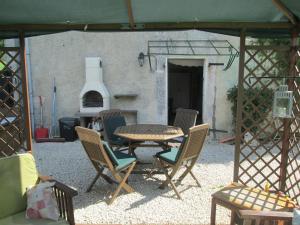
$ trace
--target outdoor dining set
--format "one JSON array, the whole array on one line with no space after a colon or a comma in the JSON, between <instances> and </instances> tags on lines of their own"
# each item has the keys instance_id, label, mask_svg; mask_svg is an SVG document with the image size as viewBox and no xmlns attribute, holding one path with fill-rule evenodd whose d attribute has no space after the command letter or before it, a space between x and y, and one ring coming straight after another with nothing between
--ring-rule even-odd
<instances>
[{"instance_id":1,"label":"outdoor dining set","mask_svg":"<svg viewBox=\"0 0 300 225\"><path fill-rule=\"evenodd\" d=\"M146 173L150 176L154 173L161 173L165 174L166 178L158 187L162 189L169 185L173 188L178 198L181 199L180 193L177 190L173 179L181 167L185 168L184 172L180 175L176 182L178 185L189 173L200 188L200 184L192 170L202 149L206 137L209 129L209 124L195 125L198 113L196 110L184 109L179 108L176 112L176 116L173 126L158 124L142 124L126 125L125 119L120 110L116 109L101 111L99 114L103 129L102 133L95 130L78 126L76 128L79 138L90 160L97 172L96 176L86 191L90 191L99 177L111 184L115 183L119 185L109 200L109 205L113 202L122 189L129 193L134 192L134 190L130 185L128 178L131 173ZM157 147L163 150L153 155L154 161L158 165L156 171L142 171L135 168L137 164L143 164L135 153L138 147ZM109 170L114 178L109 177L104 171L105 167Z\"/></svg>"}]
</instances>

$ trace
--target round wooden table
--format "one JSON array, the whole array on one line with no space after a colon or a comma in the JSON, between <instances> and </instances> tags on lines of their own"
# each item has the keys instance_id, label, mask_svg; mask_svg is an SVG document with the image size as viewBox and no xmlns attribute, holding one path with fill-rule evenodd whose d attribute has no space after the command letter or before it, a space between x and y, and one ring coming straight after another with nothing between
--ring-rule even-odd
<instances>
[{"instance_id":1,"label":"round wooden table","mask_svg":"<svg viewBox=\"0 0 300 225\"><path fill-rule=\"evenodd\" d=\"M183 136L184 134L181 128L172 126L157 124L137 124L135 125L130 125L118 127L115 131L114 134L128 140L129 142L129 152L134 154L133 149L137 147L159 147L163 148L167 147L166 142L171 139ZM153 142L157 144L149 143L144 143L146 142Z\"/></svg>"},{"instance_id":2,"label":"round wooden table","mask_svg":"<svg viewBox=\"0 0 300 225\"><path fill-rule=\"evenodd\" d=\"M129 153L136 156L133 150L138 147L158 147L164 149L168 148L167 141L171 139L183 136L184 134L181 128L172 126L157 124L138 124L134 125L130 125L118 127L115 131L114 134L127 140L128 140ZM136 170L131 173L140 174L150 174L163 173L160 171L151 171L149 172L141 170ZM148 163L144 163L137 161L141 164L150 164Z\"/></svg>"},{"instance_id":3,"label":"round wooden table","mask_svg":"<svg viewBox=\"0 0 300 225\"><path fill-rule=\"evenodd\" d=\"M182 136L184 135L182 129L178 127L171 126L158 124L137 124L135 125L130 125L119 127L115 130L114 134L126 139L133 141L146 142L144 141L164 142L171 139Z\"/></svg>"}]
</instances>

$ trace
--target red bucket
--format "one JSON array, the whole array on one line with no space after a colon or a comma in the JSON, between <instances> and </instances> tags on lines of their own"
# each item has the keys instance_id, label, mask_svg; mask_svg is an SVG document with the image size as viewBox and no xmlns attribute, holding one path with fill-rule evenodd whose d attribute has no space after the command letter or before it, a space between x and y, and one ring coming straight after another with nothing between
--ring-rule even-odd
<instances>
[{"instance_id":1,"label":"red bucket","mask_svg":"<svg viewBox=\"0 0 300 225\"><path fill-rule=\"evenodd\" d=\"M48 128L37 128L35 131L35 139L47 138L49 137L49 133Z\"/></svg>"}]
</instances>

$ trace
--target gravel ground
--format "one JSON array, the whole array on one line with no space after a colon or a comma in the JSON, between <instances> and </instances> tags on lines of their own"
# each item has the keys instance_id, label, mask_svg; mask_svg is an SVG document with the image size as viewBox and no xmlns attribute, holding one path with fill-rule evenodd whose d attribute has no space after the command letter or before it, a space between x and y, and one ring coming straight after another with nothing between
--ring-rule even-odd
<instances>
[{"instance_id":1,"label":"gravel ground","mask_svg":"<svg viewBox=\"0 0 300 225\"><path fill-rule=\"evenodd\" d=\"M117 198L111 206L107 205L105 201L107 195L111 190L115 190L116 186L112 186L99 179L94 186L91 192L85 194L85 191L94 177L96 173L85 153L79 141L67 143L34 143L34 155L36 159L39 171L42 175L51 175L64 183L74 187L78 190L79 194L74 200L75 216L76 223L101 224L140 224L144 223L151 224L210 224L211 194L232 181L233 173L234 146L222 144L206 143L197 163L194 167L193 171L202 185L202 188L197 187L193 179L188 175L178 189L181 193L183 200L178 200L174 192L169 187L164 190L157 189L161 181L165 178L161 175L156 175L152 178L147 178L142 175L131 175L129 180L130 184L137 192L126 195L124 191ZM143 161L151 161L157 149L142 148L136 150L138 157ZM217 213L217 223L222 224L228 224L230 220L230 212L219 206Z\"/></svg>"}]
</instances>

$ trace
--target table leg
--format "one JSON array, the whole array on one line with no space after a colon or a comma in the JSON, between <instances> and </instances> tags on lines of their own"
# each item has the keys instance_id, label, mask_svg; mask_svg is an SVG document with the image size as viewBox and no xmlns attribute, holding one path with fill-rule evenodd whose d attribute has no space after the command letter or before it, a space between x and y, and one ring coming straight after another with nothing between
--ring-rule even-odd
<instances>
[{"instance_id":1,"label":"table leg","mask_svg":"<svg viewBox=\"0 0 300 225\"><path fill-rule=\"evenodd\" d=\"M137 157L134 151L136 147L134 145L131 141L129 141L128 148L128 153L133 156Z\"/></svg>"},{"instance_id":2,"label":"table leg","mask_svg":"<svg viewBox=\"0 0 300 225\"><path fill-rule=\"evenodd\" d=\"M215 225L216 223L216 203L214 198L212 198L211 207L211 221L210 225Z\"/></svg>"},{"instance_id":3,"label":"table leg","mask_svg":"<svg viewBox=\"0 0 300 225\"><path fill-rule=\"evenodd\" d=\"M133 155L132 146L132 144L130 140L129 139L128 148L128 153L131 155Z\"/></svg>"}]
</instances>

